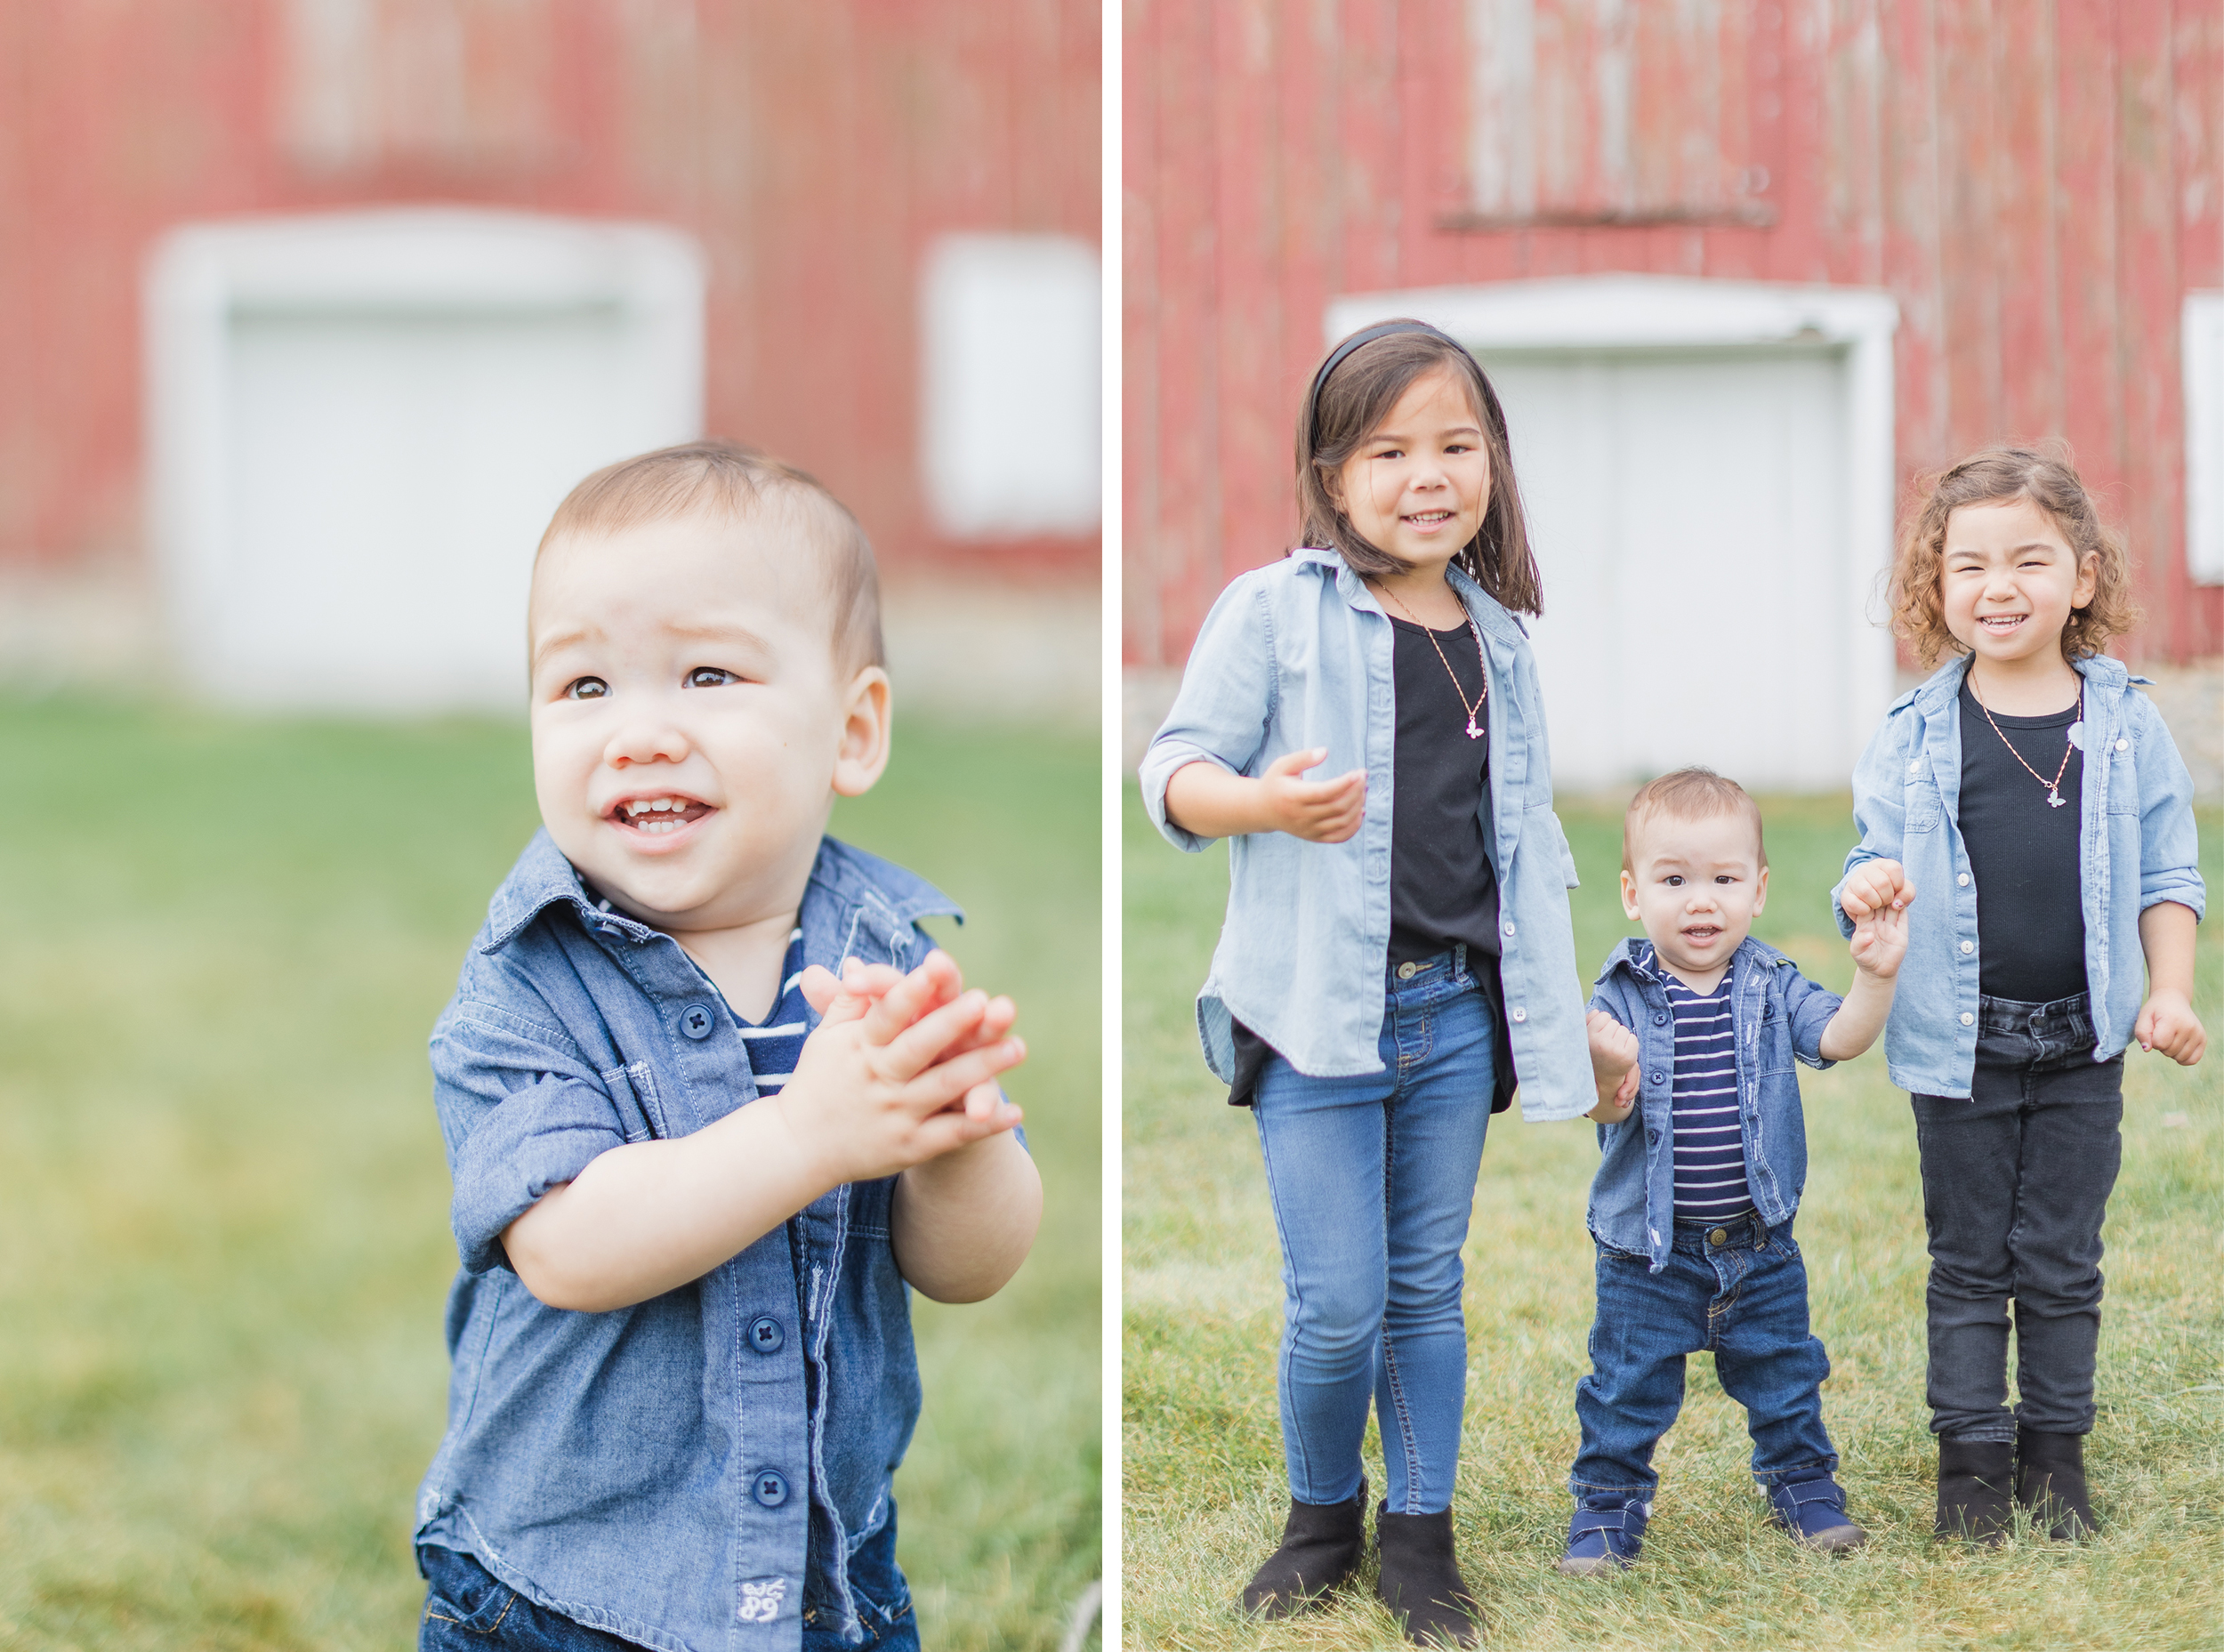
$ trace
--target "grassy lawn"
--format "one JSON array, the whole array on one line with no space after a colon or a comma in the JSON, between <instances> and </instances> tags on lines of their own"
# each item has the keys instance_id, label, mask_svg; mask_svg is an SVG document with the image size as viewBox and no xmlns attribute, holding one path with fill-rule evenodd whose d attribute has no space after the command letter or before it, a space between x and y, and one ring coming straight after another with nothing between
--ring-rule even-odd
<instances>
[{"instance_id":1,"label":"grassy lawn","mask_svg":"<svg viewBox=\"0 0 2224 1652\"><path fill-rule=\"evenodd\" d=\"M413 1493L444 1423L443 1293L455 1263L423 1044L488 897L536 823L522 728L477 722L405 726L251 721L144 705L21 701L0 705L0 764L19 802L0 824L0 882L15 926L0 962L0 1647L203 1652L412 1646L421 1592L408 1549ZM1042 1241L1014 1285L985 1306L916 1309L928 1407L898 1485L904 1553L930 1644L941 1648L1056 1647L1073 1602L1099 1568L1098 773L1093 737L966 734L907 725L883 786L839 812L835 830L934 879L972 915L950 942L973 979L1016 992L1034 1057L1012 1081L1051 1196Z\"/></svg>"},{"instance_id":2,"label":"grassy lawn","mask_svg":"<svg viewBox=\"0 0 2224 1652\"><path fill-rule=\"evenodd\" d=\"M1656 1458L1664 1478L1640 1567L1613 1580L1562 1580L1551 1570L1567 1527L1566 1474L1577 1441L1572 1402L1591 1311L1592 1252L1583 1213L1598 1148L1588 1124L1525 1126L1512 1112L1493 1123L1466 1252L1471 1370L1455 1522L1465 1574L1485 1604L1491 1648L2188 1648L2224 1644L2224 928L2204 925L2200 1008L2218 1047L2193 1074L2133 1051L2127 1075L2124 1166L2109 1213L2099 1426L2090 1450L2106 1538L2076 1549L2025 1541L1994 1555L1935 1549L1930 1533L1936 1463L1922 1398L1925 1255L1912 1122L1877 1053L1804 1081L1811 1169L1800 1223L1817 1326L1835 1366L1824 1395L1854 1514L1873 1534L1867 1550L1839 1560L1800 1552L1769 1527L1749 1476L1743 1415L1718 1388L1708 1356L1693 1359L1686 1409ZM1232 1605L1241 1584L1274 1544L1287 1505L1273 1382L1280 1318L1278 1260L1250 1116L1229 1110L1197 1053L1191 1006L1226 901L1225 852L1182 857L1151 832L1131 788L1125 816L1124 1621L1131 1643L1153 1648L1362 1648L1397 1643L1365 1580L1326 1610L1273 1626L1243 1623ZM1826 916L1826 896L1852 834L1845 800L1767 801L1773 897L1755 931L1842 991L1851 965ZM1585 887L1574 892L1578 956L1592 970L1627 926L1616 899L1620 810L1575 806L1563 811ZM2224 818L2204 816L2204 869L2212 890L2224 889Z\"/></svg>"}]
</instances>

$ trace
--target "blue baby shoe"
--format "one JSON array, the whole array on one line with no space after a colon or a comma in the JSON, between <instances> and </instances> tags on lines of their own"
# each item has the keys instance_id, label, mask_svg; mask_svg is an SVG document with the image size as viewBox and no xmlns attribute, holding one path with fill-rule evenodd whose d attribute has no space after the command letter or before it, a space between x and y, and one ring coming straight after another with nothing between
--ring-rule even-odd
<instances>
[{"instance_id":1,"label":"blue baby shoe","mask_svg":"<svg viewBox=\"0 0 2224 1652\"><path fill-rule=\"evenodd\" d=\"M1846 1515L1844 1493L1826 1471L1797 1481L1774 1484L1768 1487L1773 1521L1785 1528L1795 1540L1810 1548L1828 1551L1845 1551L1863 1545L1867 1534Z\"/></svg>"},{"instance_id":2,"label":"blue baby shoe","mask_svg":"<svg viewBox=\"0 0 2224 1652\"><path fill-rule=\"evenodd\" d=\"M1558 1571L1567 1575L1593 1575L1626 1567L1635 1561L1641 1549L1641 1538L1649 1517L1650 1502L1616 1494L1592 1494L1579 1500L1571 1520L1567 1549L1558 1564Z\"/></svg>"}]
</instances>

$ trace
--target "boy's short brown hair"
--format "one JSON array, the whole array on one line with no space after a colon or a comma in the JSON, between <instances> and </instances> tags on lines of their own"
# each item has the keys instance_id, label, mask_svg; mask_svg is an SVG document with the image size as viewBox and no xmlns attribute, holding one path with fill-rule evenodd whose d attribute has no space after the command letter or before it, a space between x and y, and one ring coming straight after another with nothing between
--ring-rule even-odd
<instances>
[{"instance_id":1,"label":"boy's short brown hair","mask_svg":"<svg viewBox=\"0 0 2224 1652\"><path fill-rule=\"evenodd\" d=\"M1689 766L1656 778L1637 789L1624 814L1622 870L1634 873L1633 842L1640 826L1657 815L1688 821L1741 812L1753 826L1760 867L1766 869L1768 861L1761 813L1754 801L1739 784L1704 766Z\"/></svg>"},{"instance_id":2,"label":"boy's short brown hair","mask_svg":"<svg viewBox=\"0 0 2224 1652\"><path fill-rule=\"evenodd\" d=\"M724 440L705 439L652 451L600 469L578 483L559 505L536 549L536 560L559 538L612 534L654 522L708 512L737 520L769 507L786 512L802 536L814 541L824 558L835 657L845 673L885 665L875 556L855 517L815 477L763 453Z\"/></svg>"},{"instance_id":3,"label":"boy's short brown hair","mask_svg":"<svg viewBox=\"0 0 2224 1652\"><path fill-rule=\"evenodd\" d=\"M2068 661L2099 653L2109 641L2135 628L2141 616L2132 600L2130 561L2123 537L2104 525L2067 451L1999 446L1980 450L1945 471L1920 479L1916 505L1903 535L1890 584L1892 626L1927 669L1948 655L1968 651L1945 625L1942 596L1943 544L1949 519L1954 509L2028 500L2054 521L2082 565L2090 560L2097 571L2094 595L2087 605L2071 612L2060 635L2061 652Z\"/></svg>"}]
</instances>

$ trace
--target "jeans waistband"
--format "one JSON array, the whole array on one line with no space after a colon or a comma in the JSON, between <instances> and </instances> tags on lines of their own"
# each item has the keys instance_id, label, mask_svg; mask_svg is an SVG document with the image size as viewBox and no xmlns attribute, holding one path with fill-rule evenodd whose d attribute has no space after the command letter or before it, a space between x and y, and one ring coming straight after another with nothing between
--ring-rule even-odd
<instances>
[{"instance_id":1,"label":"jeans waistband","mask_svg":"<svg viewBox=\"0 0 2224 1652\"><path fill-rule=\"evenodd\" d=\"M1978 1010L1978 1029L1981 1033L2021 1034L2051 1043L2062 1042L2090 1046L2096 1039L2091 1019L2089 992L2043 1003L1980 995Z\"/></svg>"},{"instance_id":2,"label":"jeans waistband","mask_svg":"<svg viewBox=\"0 0 2224 1652\"><path fill-rule=\"evenodd\" d=\"M1756 1210L1749 1210L1739 1215L1716 1221L1674 1219L1673 1241L1675 1247L1696 1253L1728 1248L1757 1248L1767 1241L1769 1230Z\"/></svg>"},{"instance_id":3,"label":"jeans waistband","mask_svg":"<svg viewBox=\"0 0 2224 1652\"><path fill-rule=\"evenodd\" d=\"M1391 993L1441 984L1467 974L1467 947L1460 942L1448 950L1422 959L1410 960L1387 966L1387 987Z\"/></svg>"}]
</instances>

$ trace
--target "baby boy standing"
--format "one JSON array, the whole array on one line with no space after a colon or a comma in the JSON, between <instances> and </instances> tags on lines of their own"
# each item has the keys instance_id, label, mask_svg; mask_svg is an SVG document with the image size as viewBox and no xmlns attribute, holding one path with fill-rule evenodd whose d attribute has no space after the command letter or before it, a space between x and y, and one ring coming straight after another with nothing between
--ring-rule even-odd
<instances>
[{"instance_id":1,"label":"baby boy standing","mask_svg":"<svg viewBox=\"0 0 2224 1652\"><path fill-rule=\"evenodd\" d=\"M995 1292L1023 1261L1039 1219L1041 1188L994 1076L1022 1059L1010 1001L968 990L916 923L955 908L917 877L825 836L834 797L869 788L888 759L890 720L872 553L853 518L811 478L741 449L706 442L646 455L588 477L559 508L536 559L528 618L534 776L544 826L496 896L431 1046L462 1262L447 1314L453 1368L447 1430L420 1492L415 1543L430 1586L421 1647L807 1648L916 1647L890 1492L920 1406L905 1284L949 1301Z\"/></svg>"},{"instance_id":2,"label":"baby boy standing","mask_svg":"<svg viewBox=\"0 0 2224 1652\"><path fill-rule=\"evenodd\" d=\"M1617 945L1597 983L1589 1020L1603 1157L1591 1193L1588 1222L1597 1245L1597 1314L1589 1345L1594 1369L1576 1385L1582 1445L1570 1478L1576 1503L1560 1571L1583 1575L1629 1564L1638 1554L1657 1478L1650 1459L1680 1408L1686 1356L1711 1349L1723 1390L1747 1409L1754 1476L1769 1495L1774 1520L1801 1542L1828 1551L1857 1547L1866 1535L1847 1515L1818 1396L1828 1358L1810 1329L1803 1261L1791 1234L1805 1178L1805 1143L1794 1059L1819 1068L1862 1053L1883 1028L1906 945L1905 906L1914 892L1901 885L1852 937L1856 981L1845 1000L1806 979L1790 960L1747 933L1765 901L1768 871L1759 810L1743 787L1704 769L1664 775L1639 790L1625 816L1622 888L1625 913L1643 924L1646 939Z\"/></svg>"}]
</instances>

